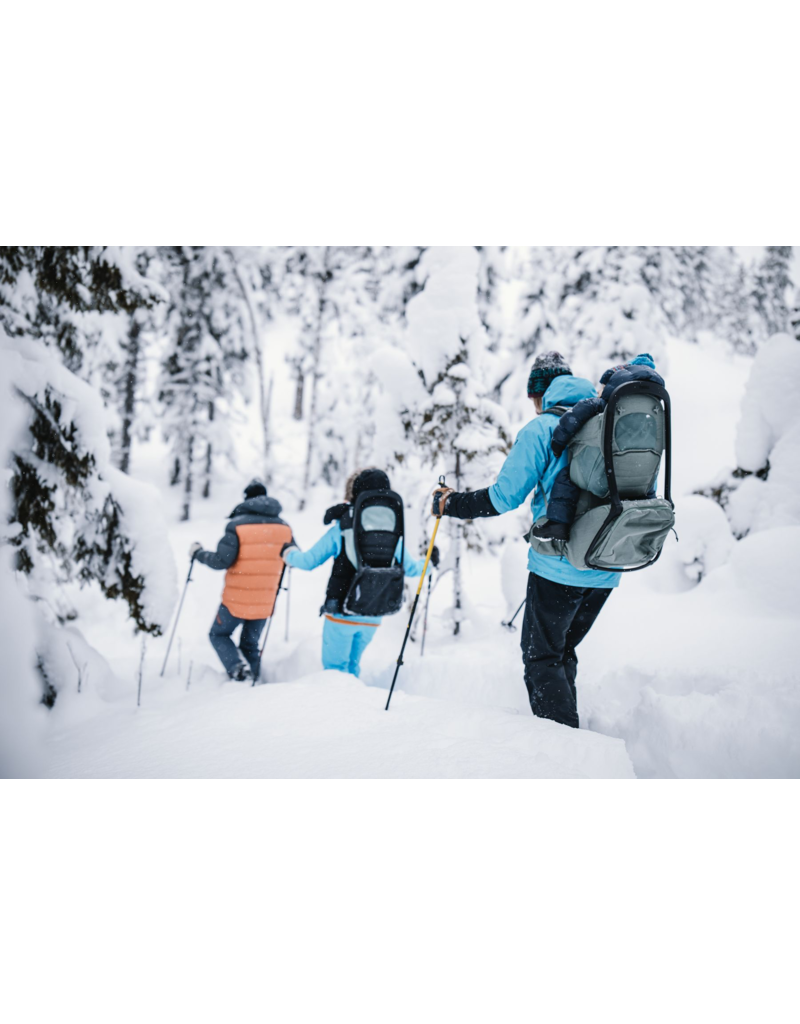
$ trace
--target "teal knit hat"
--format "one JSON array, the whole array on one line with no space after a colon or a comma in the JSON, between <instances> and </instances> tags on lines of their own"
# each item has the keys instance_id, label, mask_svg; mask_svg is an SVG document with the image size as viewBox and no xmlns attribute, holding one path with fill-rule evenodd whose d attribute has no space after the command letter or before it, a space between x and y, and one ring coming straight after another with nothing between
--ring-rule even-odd
<instances>
[{"instance_id":1,"label":"teal knit hat","mask_svg":"<svg viewBox=\"0 0 800 1024\"><path fill-rule=\"evenodd\" d=\"M537 356L532 366L528 380L527 393L529 397L539 396L544 394L554 378L563 375L572 375L572 371L560 353L556 351L548 351Z\"/></svg>"}]
</instances>

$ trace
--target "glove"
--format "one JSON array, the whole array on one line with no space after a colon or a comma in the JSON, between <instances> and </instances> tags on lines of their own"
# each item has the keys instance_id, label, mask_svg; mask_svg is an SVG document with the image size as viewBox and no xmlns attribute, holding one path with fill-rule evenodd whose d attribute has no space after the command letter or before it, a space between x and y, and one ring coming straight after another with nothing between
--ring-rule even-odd
<instances>
[{"instance_id":1,"label":"glove","mask_svg":"<svg viewBox=\"0 0 800 1024\"><path fill-rule=\"evenodd\" d=\"M292 541L284 543L281 549L280 554L282 558L286 552L292 550L297 549L297 545Z\"/></svg>"},{"instance_id":2,"label":"glove","mask_svg":"<svg viewBox=\"0 0 800 1024\"><path fill-rule=\"evenodd\" d=\"M551 441L551 448L554 454L558 457L561 455L564 450L564 446L557 443L554 437Z\"/></svg>"},{"instance_id":3,"label":"glove","mask_svg":"<svg viewBox=\"0 0 800 1024\"><path fill-rule=\"evenodd\" d=\"M453 488L446 487L434 489L433 496L432 510L431 514L435 516L443 516L448 497L455 492Z\"/></svg>"},{"instance_id":4,"label":"glove","mask_svg":"<svg viewBox=\"0 0 800 1024\"><path fill-rule=\"evenodd\" d=\"M324 516L324 525L328 525L332 521L340 519L344 515L348 508L348 503L340 503L327 509Z\"/></svg>"},{"instance_id":5,"label":"glove","mask_svg":"<svg viewBox=\"0 0 800 1024\"><path fill-rule=\"evenodd\" d=\"M203 550L202 545L198 542L193 542L190 547L189 551L190 555L190 559L194 560L198 553Z\"/></svg>"},{"instance_id":6,"label":"glove","mask_svg":"<svg viewBox=\"0 0 800 1024\"><path fill-rule=\"evenodd\" d=\"M430 561L434 568L438 568L440 560L440 553L437 545L434 545L431 552Z\"/></svg>"}]
</instances>

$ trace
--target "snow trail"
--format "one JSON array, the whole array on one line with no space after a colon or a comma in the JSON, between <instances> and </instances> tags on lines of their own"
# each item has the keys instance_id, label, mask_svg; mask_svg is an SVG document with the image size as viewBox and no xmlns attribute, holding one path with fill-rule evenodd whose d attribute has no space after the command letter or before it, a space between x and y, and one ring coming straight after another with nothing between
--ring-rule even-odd
<instances>
[{"instance_id":1,"label":"snow trail","mask_svg":"<svg viewBox=\"0 0 800 1024\"><path fill-rule=\"evenodd\" d=\"M252 688L220 681L220 673L205 672L188 696L167 698L139 711L118 708L99 723L89 721L53 737L48 774L68 777L328 778L633 778L633 771L622 741L484 707L475 708L397 693L391 711L384 712L385 691L367 687L351 677L335 672L319 672L295 681Z\"/></svg>"},{"instance_id":2,"label":"snow trail","mask_svg":"<svg viewBox=\"0 0 800 1024\"><path fill-rule=\"evenodd\" d=\"M322 620L318 617L328 570L291 574L291 639L284 641L286 601L282 593L264 661L265 686L253 689L226 682L206 637L222 593L223 574L196 567L166 675L158 679L167 639L147 639L142 708L135 709L139 645L121 607L89 589L76 594L77 626L107 661L93 664L82 693L64 691L51 713L46 773L83 776L458 777L632 777L664 777L800 775L800 712L792 638L800 600L800 567L793 566L797 526L763 532L739 541L727 562L717 507L703 497L681 497L708 480L721 465L735 465L733 438L749 361L677 342L670 344L668 384L676 411L675 466L678 543L671 537L657 566L625 577L579 650L578 697L582 728L578 732L531 717L523 680L518 636L499 626L525 593L525 545L510 541L494 554L466 552L463 568L464 604L461 636L453 639L450 575L432 591L425 657L419 657L419 640L409 643L390 712L382 711L407 619L407 610L385 620L364 656L362 681L319 671ZM203 518L178 523L180 495L161 487L178 579L185 577L191 540L214 547L243 482L231 471L209 500L197 504ZM290 498L284 513L302 547L313 543L322 531L322 512L341 496L320 485L303 513L294 512ZM163 470L159 448L153 442L136 454L141 476L156 481ZM407 516L407 541L414 552L423 540L416 516ZM712 436L713 452L696 442L702 431ZM710 392L701 382L712 374L719 385ZM191 687L185 690L189 659L193 661Z\"/></svg>"}]
</instances>

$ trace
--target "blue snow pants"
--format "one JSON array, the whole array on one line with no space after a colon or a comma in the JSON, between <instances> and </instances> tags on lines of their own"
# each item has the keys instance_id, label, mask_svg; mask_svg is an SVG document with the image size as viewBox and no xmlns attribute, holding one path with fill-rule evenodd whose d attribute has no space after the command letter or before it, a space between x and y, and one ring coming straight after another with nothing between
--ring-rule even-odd
<instances>
[{"instance_id":1,"label":"blue snow pants","mask_svg":"<svg viewBox=\"0 0 800 1024\"><path fill-rule=\"evenodd\" d=\"M266 619L254 620L246 620L233 616L223 603L221 604L209 634L210 641L229 676L233 674L240 662L240 651L249 664L254 676L258 676L259 660L259 641ZM238 649L230 636L239 624L243 625Z\"/></svg>"},{"instance_id":2,"label":"blue snow pants","mask_svg":"<svg viewBox=\"0 0 800 1024\"><path fill-rule=\"evenodd\" d=\"M364 651L374 637L379 623L369 623L356 619L352 624L341 617L326 616L322 639L322 656L323 668L337 670L351 674L357 677L360 675L360 660Z\"/></svg>"}]
</instances>

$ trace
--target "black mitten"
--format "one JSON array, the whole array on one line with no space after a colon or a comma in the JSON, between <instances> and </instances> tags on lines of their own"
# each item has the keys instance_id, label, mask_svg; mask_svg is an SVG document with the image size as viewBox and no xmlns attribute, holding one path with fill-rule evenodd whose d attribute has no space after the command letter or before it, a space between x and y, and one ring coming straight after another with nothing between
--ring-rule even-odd
<instances>
[{"instance_id":1,"label":"black mitten","mask_svg":"<svg viewBox=\"0 0 800 1024\"><path fill-rule=\"evenodd\" d=\"M323 522L326 526L333 521L338 520L344 515L348 508L348 503L341 503L328 508L325 513Z\"/></svg>"}]
</instances>

